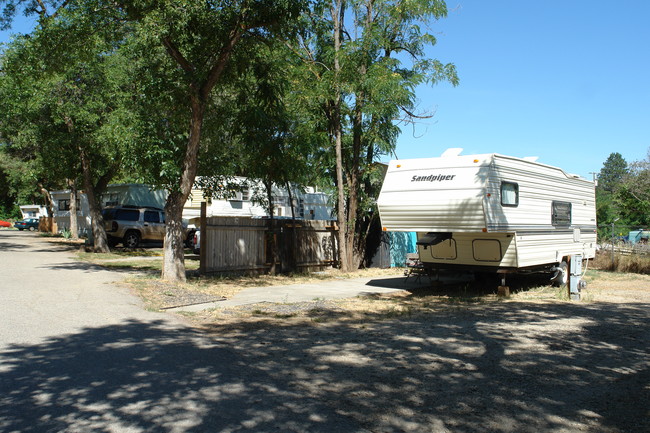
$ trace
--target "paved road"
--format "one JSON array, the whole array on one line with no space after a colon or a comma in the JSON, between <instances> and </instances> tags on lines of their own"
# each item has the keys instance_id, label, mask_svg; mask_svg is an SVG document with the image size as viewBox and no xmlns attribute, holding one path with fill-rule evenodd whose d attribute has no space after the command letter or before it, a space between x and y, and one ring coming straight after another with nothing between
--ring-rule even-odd
<instances>
[{"instance_id":1,"label":"paved road","mask_svg":"<svg viewBox=\"0 0 650 433\"><path fill-rule=\"evenodd\" d=\"M124 278L124 274L104 270L95 266L75 261L64 246L49 242L35 233L1 230L0 238L0 347L9 344L30 344L39 343L50 337L79 332L88 327L118 325L127 320L172 320L164 316L143 311L139 299L132 296L126 288L112 284Z\"/></svg>"},{"instance_id":2,"label":"paved road","mask_svg":"<svg viewBox=\"0 0 650 433\"><path fill-rule=\"evenodd\" d=\"M34 233L0 230L0 432L76 432L99 431L111 432L296 431L363 431L354 421L313 399L301 395L264 369L243 361L244 355L187 327L172 316L145 311L127 289L114 284L125 275L74 261L62 247L47 242Z\"/></svg>"}]
</instances>

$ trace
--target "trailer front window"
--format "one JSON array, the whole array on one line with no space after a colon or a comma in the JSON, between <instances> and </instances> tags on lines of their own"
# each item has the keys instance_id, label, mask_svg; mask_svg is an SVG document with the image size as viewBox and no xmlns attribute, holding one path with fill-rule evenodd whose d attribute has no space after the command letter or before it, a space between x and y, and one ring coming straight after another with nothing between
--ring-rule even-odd
<instances>
[{"instance_id":1,"label":"trailer front window","mask_svg":"<svg viewBox=\"0 0 650 433\"><path fill-rule=\"evenodd\" d=\"M501 202L502 206L514 207L518 207L519 197L519 189L517 183L507 182L501 182Z\"/></svg>"}]
</instances>

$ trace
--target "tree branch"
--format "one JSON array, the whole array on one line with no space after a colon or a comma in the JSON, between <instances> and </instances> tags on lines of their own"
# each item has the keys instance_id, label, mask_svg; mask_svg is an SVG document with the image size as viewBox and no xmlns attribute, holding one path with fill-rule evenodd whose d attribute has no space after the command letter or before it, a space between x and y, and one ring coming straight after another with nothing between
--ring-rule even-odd
<instances>
[{"instance_id":1,"label":"tree branch","mask_svg":"<svg viewBox=\"0 0 650 433\"><path fill-rule=\"evenodd\" d=\"M62 9L64 9L68 4L69 3L68 0L65 0L60 6L51 16L51 18L56 18L56 17ZM41 1L38 2L41 3Z\"/></svg>"},{"instance_id":2,"label":"tree branch","mask_svg":"<svg viewBox=\"0 0 650 433\"><path fill-rule=\"evenodd\" d=\"M184 71L190 73L194 73L195 69L193 65L187 60L176 46L171 40L169 36L162 37L162 42L170 56L175 60Z\"/></svg>"},{"instance_id":3,"label":"tree branch","mask_svg":"<svg viewBox=\"0 0 650 433\"><path fill-rule=\"evenodd\" d=\"M417 119L428 119L433 117L433 115L417 115L409 110L405 107L404 106L400 106L400 109L404 111L409 117Z\"/></svg>"},{"instance_id":4,"label":"tree branch","mask_svg":"<svg viewBox=\"0 0 650 433\"><path fill-rule=\"evenodd\" d=\"M47 9L43 1L41 0L37 0L37 2L40 8L40 10L38 13L41 18L43 18L47 17Z\"/></svg>"},{"instance_id":5,"label":"tree branch","mask_svg":"<svg viewBox=\"0 0 650 433\"><path fill-rule=\"evenodd\" d=\"M207 77L200 90L200 98L204 101L208 98L209 94L220 78L237 43L241 38L245 30L244 27L237 23L231 32L228 42L223 46L214 64L210 70Z\"/></svg>"}]
</instances>

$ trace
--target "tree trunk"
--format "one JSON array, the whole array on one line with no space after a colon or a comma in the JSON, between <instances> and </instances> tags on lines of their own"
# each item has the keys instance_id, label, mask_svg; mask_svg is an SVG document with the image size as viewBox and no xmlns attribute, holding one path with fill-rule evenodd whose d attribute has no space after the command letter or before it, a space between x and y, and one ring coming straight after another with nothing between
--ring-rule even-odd
<instances>
[{"instance_id":1,"label":"tree trunk","mask_svg":"<svg viewBox=\"0 0 650 433\"><path fill-rule=\"evenodd\" d=\"M213 88L220 79L232 54L234 48L244 32L244 28L238 23L233 28L228 39L212 63L203 81L199 82L191 78L188 83L190 94L191 119L188 142L181 168L181 174L180 183L177 190L170 191L165 205L166 219L166 230L164 244L164 254L162 274L162 279L171 282L185 282L186 278L184 258L184 245L182 221L182 210L190 194L196 176L201 134L206 105ZM178 48L169 37L164 37L161 41L170 56L189 77L195 77L196 72L195 67L186 59Z\"/></svg>"},{"instance_id":2,"label":"tree trunk","mask_svg":"<svg viewBox=\"0 0 650 433\"><path fill-rule=\"evenodd\" d=\"M96 252L110 252L110 248L109 248L101 210L97 203L90 165L90 161L86 152L84 149L80 149L80 153L82 166L84 189L86 190L86 195L88 202L91 219L91 223L94 246L93 250Z\"/></svg>"},{"instance_id":3,"label":"tree trunk","mask_svg":"<svg viewBox=\"0 0 650 433\"><path fill-rule=\"evenodd\" d=\"M184 260L184 233L182 221L183 208L190 194L196 175L198 163L198 155L205 107L205 103L199 96L193 95L191 103L191 118L190 134L183 163L179 187L177 191L170 191L165 204L166 229L163 250L164 254L162 274L162 279L171 282L186 282L186 272Z\"/></svg>"},{"instance_id":4,"label":"tree trunk","mask_svg":"<svg viewBox=\"0 0 650 433\"><path fill-rule=\"evenodd\" d=\"M347 257L350 270L357 270L361 262L363 255L363 250L358 242L359 228L359 221L357 221L359 201L359 188L361 177L360 165L361 161L361 151L363 144L363 109L365 101L365 93L363 89L356 91L356 100L352 122L353 127L352 130L353 137L352 144L352 161L347 178L348 190L348 205L347 224L349 229L349 233L346 242ZM367 69L362 65L359 71L361 75L365 75Z\"/></svg>"},{"instance_id":5,"label":"tree trunk","mask_svg":"<svg viewBox=\"0 0 650 433\"><path fill-rule=\"evenodd\" d=\"M43 195L45 199L46 205L47 217L52 218L53 218L54 214L55 204L49 191L40 183L38 185L40 191Z\"/></svg>"},{"instance_id":6,"label":"tree trunk","mask_svg":"<svg viewBox=\"0 0 650 433\"><path fill-rule=\"evenodd\" d=\"M358 73L361 78L359 87L355 91L355 102L354 111L351 116L352 128L352 149L351 162L346 178L348 190L347 205L347 233L345 246L349 270L357 270L362 262L365 250L363 231L363 221L358 220L359 196L359 190L362 178L361 161L361 154L364 147L364 132L363 115L365 107L366 91L364 82L368 69L367 64L362 61L358 69ZM364 34L371 34L374 18L372 1L367 1L366 6L366 20L364 24Z\"/></svg>"},{"instance_id":7,"label":"tree trunk","mask_svg":"<svg viewBox=\"0 0 650 433\"><path fill-rule=\"evenodd\" d=\"M291 208L292 228L291 232L292 234L292 247L290 251L288 263L288 272L297 272L297 263L298 245L296 225L296 218L294 206L294 199L292 191L290 182L286 182L286 186L288 193ZM297 201L295 205L300 205ZM287 251L286 246L283 251ZM285 272L284 268L282 272Z\"/></svg>"},{"instance_id":8,"label":"tree trunk","mask_svg":"<svg viewBox=\"0 0 650 433\"><path fill-rule=\"evenodd\" d=\"M274 208L272 190L272 182L265 180L263 182L265 186L267 194L268 206L269 217L268 232L268 239L269 245L271 252L271 260L269 272L271 275L275 275L277 273L276 266L278 256L275 232L274 231Z\"/></svg>"},{"instance_id":9,"label":"tree trunk","mask_svg":"<svg viewBox=\"0 0 650 433\"><path fill-rule=\"evenodd\" d=\"M333 5L331 11L333 21L334 55L335 96L333 121L336 161L336 174L338 195L337 202L338 235L339 267L341 271L346 272L350 271L347 250L347 240L349 228L347 222L345 196L345 187L343 179L342 136L341 102L340 75L341 69L339 59L341 46L341 42L340 38L341 34L343 9L341 0L336 0Z\"/></svg>"},{"instance_id":10,"label":"tree trunk","mask_svg":"<svg viewBox=\"0 0 650 433\"><path fill-rule=\"evenodd\" d=\"M184 260L184 230L182 222L182 218L183 206L186 200L181 192L171 192L168 197L165 206L165 213L166 227L163 249L164 256L163 260L162 279L172 282L182 282L186 281L186 272Z\"/></svg>"},{"instance_id":11,"label":"tree trunk","mask_svg":"<svg viewBox=\"0 0 650 433\"><path fill-rule=\"evenodd\" d=\"M75 240L79 239L79 233L77 215L77 192L76 183L72 180L68 180L68 185L70 189L70 224L69 229L71 234L71 238Z\"/></svg>"}]
</instances>

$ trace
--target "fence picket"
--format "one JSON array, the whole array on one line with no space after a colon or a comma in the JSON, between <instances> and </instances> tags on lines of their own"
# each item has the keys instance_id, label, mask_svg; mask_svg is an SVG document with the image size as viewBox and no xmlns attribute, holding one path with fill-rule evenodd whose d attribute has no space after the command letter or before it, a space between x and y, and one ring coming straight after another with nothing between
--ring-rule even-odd
<instances>
[{"instance_id":1,"label":"fence picket","mask_svg":"<svg viewBox=\"0 0 650 433\"><path fill-rule=\"evenodd\" d=\"M201 272L206 274L223 273L257 273L267 271L271 265L267 262L269 243L265 241L269 230L269 220L237 217L210 217L206 218L201 240L202 257ZM277 239L280 270L287 271L320 270L335 264L335 252L334 243L335 229L330 221L298 221L294 224L293 220L274 220L273 232Z\"/></svg>"}]
</instances>

